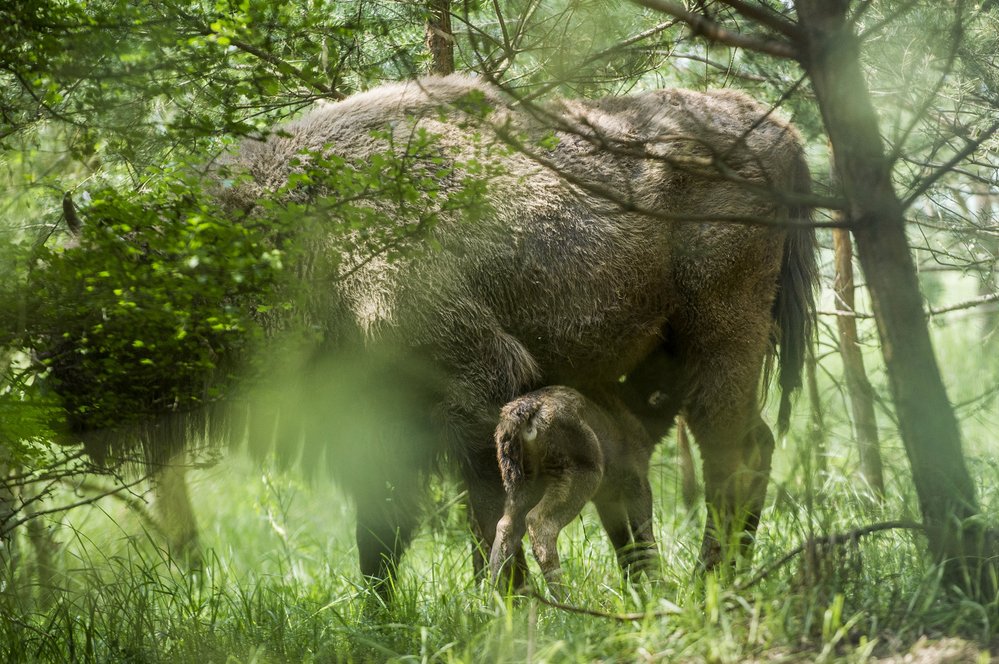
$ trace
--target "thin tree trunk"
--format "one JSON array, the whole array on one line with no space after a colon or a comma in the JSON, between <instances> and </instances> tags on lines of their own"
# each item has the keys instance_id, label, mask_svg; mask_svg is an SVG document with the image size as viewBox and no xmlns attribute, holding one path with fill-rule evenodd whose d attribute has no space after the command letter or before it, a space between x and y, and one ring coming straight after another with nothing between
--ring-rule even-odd
<instances>
[{"instance_id":1,"label":"thin tree trunk","mask_svg":"<svg viewBox=\"0 0 999 664\"><path fill-rule=\"evenodd\" d=\"M978 294L982 296L995 294L997 290L996 272L999 267L999 237L993 234L984 236L980 240L984 250L992 256L992 262L983 268L979 275ZM981 326L983 337L994 346L995 340L999 335L999 304L991 303L984 306ZM996 225L994 217L993 199L988 187L984 185L979 185L979 194L982 205L980 212L980 223L994 229Z\"/></svg>"},{"instance_id":2,"label":"thin tree trunk","mask_svg":"<svg viewBox=\"0 0 999 664\"><path fill-rule=\"evenodd\" d=\"M426 28L426 44L431 57L428 73L444 76L455 72L454 48L454 38L451 25L450 0L428 0L428 20Z\"/></svg>"},{"instance_id":3,"label":"thin tree trunk","mask_svg":"<svg viewBox=\"0 0 999 664\"><path fill-rule=\"evenodd\" d=\"M16 496L11 485L7 478L12 472L12 468L6 463L0 462L0 489L0 534L0 557L0 581L5 580L9 583L16 571L19 564L19 551L14 530L9 531L5 528L16 518ZM4 579L2 575L10 573L10 579Z\"/></svg>"},{"instance_id":4,"label":"thin tree trunk","mask_svg":"<svg viewBox=\"0 0 999 664\"><path fill-rule=\"evenodd\" d=\"M984 532L966 520L980 513L975 488L965 463L957 420L946 394L930 341L919 285L906 235L904 209L892 186L891 165L885 156L877 119L860 65L858 40L846 22L847 0L795 0L804 34L802 59L811 80L831 142L849 208L848 216L869 288L901 434L910 463L930 549L935 558L945 565L946 579L973 593L988 592L989 575L982 562Z\"/></svg>"},{"instance_id":5,"label":"thin tree trunk","mask_svg":"<svg viewBox=\"0 0 999 664\"><path fill-rule=\"evenodd\" d=\"M58 545L51 530L47 526L44 518L31 518L25 525L29 542L30 542L34 556L38 593L38 600L41 606L46 607L51 606L54 596L56 571L54 559L58 549Z\"/></svg>"},{"instance_id":6,"label":"thin tree trunk","mask_svg":"<svg viewBox=\"0 0 999 664\"><path fill-rule=\"evenodd\" d=\"M879 501L884 495L884 484L883 469L874 404L872 387L867 377L859 342L856 319L852 314L855 310L855 292L853 270L853 251L849 232L844 229L834 229L833 234L835 258L835 275L834 288L836 297L837 309L848 313L837 316L840 348L851 406L853 426L859 451L861 474Z\"/></svg>"}]
</instances>

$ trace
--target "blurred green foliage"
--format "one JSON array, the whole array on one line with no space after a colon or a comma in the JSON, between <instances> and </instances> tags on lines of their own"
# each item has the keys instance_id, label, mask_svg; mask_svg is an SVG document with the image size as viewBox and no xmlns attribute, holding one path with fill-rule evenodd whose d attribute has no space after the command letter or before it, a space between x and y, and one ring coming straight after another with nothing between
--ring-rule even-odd
<instances>
[{"instance_id":1,"label":"blurred green foliage","mask_svg":"<svg viewBox=\"0 0 999 664\"><path fill-rule=\"evenodd\" d=\"M63 396L74 427L101 428L126 420L195 407L222 396L206 378L226 364L226 358L244 349L253 334L252 306L275 282L281 263L280 251L266 243L259 229L234 223L188 179L159 179L139 196L128 196L109 188L94 191L85 212L79 248L67 250L42 246L35 258L45 266L30 273L27 294L33 304L26 320L24 346L41 351L40 362L47 368L55 368L51 387Z\"/></svg>"},{"instance_id":2,"label":"blurred green foliage","mask_svg":"<svg viewBox=\"0 0 999 664\"><path fill-rule=\"evenodd\" d=\"M325 216L330 234L362 234L368 248L397 253L410 251L433 225L435 213L424 210L425 198L436 198L443 165L413 176L391 155L369 164L350 164L322 154L305 155L290 183L250 221L219 209L213 177L200 177L218 154L244 135L265 136L280 120L320 98L338 98L378 80L411 76L422 57L422 7L363 1L314 1L291 5L257 1L131 2L127 0L13 2L0 6L0 164L8 192L0 198L5 218L0 227L0 348L5 348L0 396L0 461L24 459L32 444L46 446L63 427L54 390L62 394L74 428L91 428L196 407L216 399L238 369L234 360L299 296L289 284L288 255L286 225ZM410 206L401 225L379 229L373 199L382 197ZM65 191L75 200L83 227L79 240L69 238L61 202ZM338 192L337 197L296 203L295 190ZM433 139L421 136L414 147L426 146ZM239 186L237 175L220 186Z\"/></svg>"}]
</instances>

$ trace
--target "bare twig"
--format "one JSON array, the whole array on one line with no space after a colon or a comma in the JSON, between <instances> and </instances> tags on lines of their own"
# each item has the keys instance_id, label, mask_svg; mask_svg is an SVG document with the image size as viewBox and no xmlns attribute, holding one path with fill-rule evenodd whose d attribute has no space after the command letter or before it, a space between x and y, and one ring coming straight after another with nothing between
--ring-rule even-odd
<instances>
[{"instance_id":1,"label":"bare twig","mask_svg":"<svg viewBox=\"0 0 999 664\"><path fill-rule=\"evenodd\" d=\"M254 56L272 65L282 73L290 74L313 89L333 99L340 100L344 99L346 95L318 80L297 67L265 50L238 39L231 39L230 43L238 49ZM214 34L209 30L202 33L207 35Z\"/></svg>"},{"instance_id":2,"label":"bare twig","mask_svg":"<svg viewBox=\"0 0 999 664\"><path fill-rule=\"evenodd\" d=\"M887 12L884 18L865 28L863 32L858 35L861 42L866 42L870 40L892 23L898 21L917 6L917 0L910 0L907 2L894 8L892 12ZM860 19L873 2L866 0L850 19L850 25L855 27L858 24Z\"/></svg>"},{"instance_id":3,"label":"bare twig","mask_svg":"<svg viewBox=\"0 0 999 664\"><path fill-rule=\"evenodd\" d=\"M870 319L874 317L873 314L847 310L841 310L837 309L835 310L817 310L817 314L826 316L847 317L861 319Z\"/></svg>"},{"instance_id":4,"label":"bare twig","mask_svg":"<svg viewBox=\"0 0 999 664\"><path fill-rule=\"evenodd\" d=\"M689 60L695 62L699 62L724 72L727 77L740 79L753 82L762 83L772 80L764 76L753 74L745 71L733 69L732 63L722 63L700 55L689 53L683 53L654 49L646 52L657 55L662 55L675 60Z\"/></svg>"},{"instance_id":5,"label":"bare twig","mask_svg":"<svg viewBox=\"0 0 999 664\"><path fill-rule=\"evenodd\" d=\"M344 99L346 95L331 87L301 69L270 52L237 38L229 37L229 43L236 48L261 60L275 67L279 72L292 76L312 89L327 97L338 100ZM181 11L180 16L191 24L195 31L204 36L213 36L218 34L210 28L205 26L195 16Z\"/></svg>"},{"instance_id":6,"label":"bare twig","mask_svg":"<svg viewBox=\"0 0 999 664\"><path fill-rule=\"evenodd\" d=\"M954 304L936 308L930 308L928 312L928 316L933 316L960 310L967 309L986 304L999 301L999 293L988 293L975 298L960 302Z\"/></svg>"},{"instance_id":7,"label":"bare twig","mask_svg":"<svg viewBox=\"0 0 999 664\"><path fill-rule=\"evenodd\" d=\"M797 25L792 21L765 5L754 5L742 0L723 0L721 1L743 16L795 40L799 38L800 32Z\"/></svg>"},{"instance_id":8,"label":"bare twig","mask_svg":"<svg viewBox=\"0 0 999 664\"><path fill-rule=\"evenodd\" d=\"M968 309L999 301L999 293L989 293L971 299L940 307L929 307L925 313L926 318L956 311ZM820 310L816 312L821 315L848 317L860 319L869 319L874 318L873 314L846 310Z\"/></svg>"},{"instance_id":9,"label":"bare twig","mask_svg":"<svg viewBox=\"0 0 999 664\"><path fill-rule=\"evenodd\" d=\"M130 510L134 513L147 529L162 535L166 532L164 528L153 516L148 509L148 502L144 496L137 496L131 492L122 491L123 487L113 487L114 491L108 495L109 488L84 480L72 487L76 490L110 497L120 501Z\"/></svg>"},{"instance_id":10,"label":"bare twig","mask_svg":"<svg viewBox=\"0 0 999 664\"><path fill-rule=\"evenodd\" d=\"M556 173L568 183L615 205L623 212L629 212L665 221L688 222L723 222L791 228L801 227L820 228L849 227L844 222L836 221L825 222L796 219L774 219L748 215L731 215L715 214L711 215L669 214L643 206L622 195L615 189L569 172L553 161L530 149L503 127L495 127L497 135L511 147L536 163ZM814 196L763 188L767 193L783 203L806 203L819 204ZM710 160L703 165L714 165L716 170L709 173L694 171L704 175L712 175L727 180L733 180L717 169L719 165ZM691 170L689 160L682 164L660 157L651 157ZM751 191L760 187L756 183L738 182Z\"/></svg>"},{"instance_id":11,"label":"bare twig","mask_svg":"<svg viewBox=\"0 0 999 664\"><path fill-rule=\"evenodd\" d=\"M765 566L750 579L743 583L738 583L735 587L735 591L743 591L755 585L805 551L817 545L835 546L854 541L868 535L889 530L901 529L922 531L926 528L920 523L907 520L897 520L872 524L856 528L847 532L807 539L804 543L796 547L776 561Z\"/></svg>"},{"instance_id":12,"label":"bare twig","mask_svg":"<svg viewBox=\"0 0 999 664\"><path fill-rule=\"evenodd\" d=\"M593 63L601 60L610 55L633 45L638 42L658 34L676 25L677 20L672 20L661 23L589 56L575 67L581 70ZM521 104L529 102L547 93L559 85L562 81L554 81L546 84L528 94L517 99L515 104Z\"/></svg>"},{"instance_id":13,"label":"bare twig","mask_svg":"<svg viewBox=\"0 0 999 664\"><path fill-rule=\"evenodd\" d=\"M952 170L955 166L975 152L979 147L999 130L999 121L992 124L987 128L974 140L969 140L967 144L950 159L944 163L933 173L927 177L909 193L902 203L904 210L908 208L938 181Z\"/></svg>"},{"instance_id":14,"label":"bare twig","mask_svg":"<svg viewBox=\"0 0 999 664\"><path fill-rule=\"evenodd\" d=\"M129 489L137 485L142 482L146 481L147 477L142 477L134 481L126 483L85 499L65 505L58 506L43 510L33 511L26 516L3 526L0 530L0 537L5 536L20 526L35 518L47 515L71 510L83 506L93 504L104 498Z\"/></svg>"}]
</instances>

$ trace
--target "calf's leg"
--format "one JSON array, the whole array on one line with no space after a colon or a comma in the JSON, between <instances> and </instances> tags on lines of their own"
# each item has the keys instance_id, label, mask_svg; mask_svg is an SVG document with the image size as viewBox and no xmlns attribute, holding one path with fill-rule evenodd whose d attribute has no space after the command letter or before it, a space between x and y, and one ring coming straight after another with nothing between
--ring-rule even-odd
<instances>
[{"instance_id":1,"label":"calf's leg","mask_svg":"<svg viewBox=\"0 0 999 664\"><path fill-rule=\"evenodd\" d=\"M507 501L495 456L495 447L490 456L482 454L480 459L472 458L463 466L462 473L468 494L468 505L473 537L473 565L477 574L485 574L485 560L489 560L494 582L501 587L523 588L527 580L527 567L523 549L519 545L515 547L508 546L508 554L497 558L491 551L498 539L497 527L504 515L504 506ZM514 542L511 536L503 540ZM495 560L500 561L497 568Z\"/></svg>"},{"instance_id":2,"label":"calf's leg","mask_svg":"<svg viewBox=\"0 0 999 664\"><path fill-rule=\"evenodd\" d=\"M603 471L598 467L586 468L573 468L547 482L543 496L536 506L526 515L527 528L533 552L552 595L555 599L565 598L567 589L562 579L562 572L557 547L557 538L562 529L574 519L599 488Z\"/></svg>"},{"instance_id":3,"label":"calf's leg","mask_svg":"<svg viewBox=\"0 0 999 664\"><path fill-rule=\"evenodd\" d=\"M543 494L544 485L540 482L530 482L507 494L505 512L496 525L495 536L489 559L491 574L494 583L502 590L520 591L526 583L526 564L522 543L527 530L527 515L531 509L537 505Z\"/></svg>"}]
</instances>

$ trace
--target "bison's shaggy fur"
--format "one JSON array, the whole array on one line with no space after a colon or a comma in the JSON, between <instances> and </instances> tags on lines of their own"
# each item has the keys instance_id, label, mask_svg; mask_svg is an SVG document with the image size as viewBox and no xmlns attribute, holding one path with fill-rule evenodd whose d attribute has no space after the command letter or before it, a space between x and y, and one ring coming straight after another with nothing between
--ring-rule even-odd
<instances>
[{"instance_id":1,"label":"bison's shaggy fur","mask_svg":"<svg viewBox=\"0 0 999 664\"><path fill-rule=\"evenodd\" d=\"M505 504L493 437L500 406L540 386L561 384L595 395L616 385L625 374L635 386L669 379L659 416L666 421L682 409L702 451L706 492L712 518L705 531L704 562L714 564L721 553L719 527L754 529L765 493L774 439L759 415L760 378L779 344L780 424L786 425L788 394L799 385L815 277L812 230L798 223L809 215L799 203L810 181L795 130L740 93L667 90L593 101L565 100L540 108L512 100L498 90L467 77L453 76L389 85L317 109L260 141L246 141L227 165L248 175L218 187L223 202L251 214L259 200L273 196L308 159L325 154L332 170L380 163L379 156L394 154L445 193L476 177L475 163L490 175L483 202L472 214L429 195L368 202L382 224L365 230L376 233L412 223L401 211L424 207L437 215L431 225L417 222L411 237L428 240L397 251L398 259L368 251L361 235L346 233L331 209L360 195L295 181L277 196L299 207L311 251L295 255L305 288L293 316L307 327L294 364L284 357L279 365L298 380L299 389L282 389L296 410L278 415L311 450L323 449L335 473L356 498L358 544L362 573L381 582L390 578L416 527L424 479L439 458L448 458L467 486L469 513L483 553L488 552ZM434 137L422 154L410 157L406 148L422 135ZM251 432L275 432L274 419L252 418Z\"/></svg>"},{"instance_id":2,"label":"bison's shaggy fur","mask_svg":"<svg viewBox=\"0 0 999 664\"><path fill-rule=\"evenodd\" d=\"M406 145L417 128L437 137L435 147L441 160L475 159L484 143L501 145L489 157L497 168L487 189L485 211L469 224L460 212L444 213L430 235L437 249L394 261L342 253L328 282L318 283L311 319L327 332L327 339L309 362L301 402L320 415L305 436L326 448L335 470L357 499L357 534L363 574L381 580L390 577L414 530L424 474L442 454L451 458L466 486L473 527L487 553L503 511L505 497L492 441L498 407L541 385L563 384L591 394L615 384L621 376L669 376L667 420L682 409L702 451L709 513L725 522L707 524L703 553L709 566L721 556L719 527L754 529L765 494L774 437L759 415L760 377L778 343L782 426L786 425L788 393L798 386L812 307L814 242L806 208L796 203L808 189L809 176L795 129L740 93L669 89L593 101L566 100L541 109L518 106L495 89L465 77L453 76L385 86L314 111L264 142L247 142L233 163L249 172L253 182L227 194L244 207L286 182L302 149L325 151L356 161ZM347 403L352 417L375 402L393 417L375 416L364 431L326 421L332 402ZM331 388L347 363L360 365L348 389ZM492 113L466 113L469 98ZM653 363L644 362L656 347L665 349Z\"/></svg>"}]
</instances>

